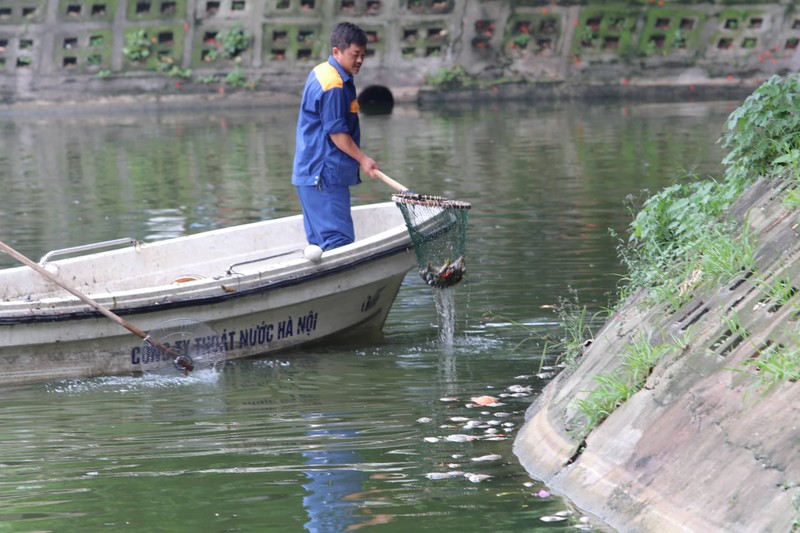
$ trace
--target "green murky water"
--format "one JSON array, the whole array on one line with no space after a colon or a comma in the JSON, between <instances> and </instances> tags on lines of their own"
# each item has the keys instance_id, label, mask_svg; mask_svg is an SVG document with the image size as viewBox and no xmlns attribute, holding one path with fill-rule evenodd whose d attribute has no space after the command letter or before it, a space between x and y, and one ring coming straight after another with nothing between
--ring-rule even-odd
<instances>
[{"instance_id":1,"label":"green murky water","mask_svg":"<svg viewBox=\"0 0 800 533\"><path fill-rule=\"evenodd\" d=\"M512 440L528 405L547 380L539 342L521 343L534 333L560 335L553 304L573 291L594 312L610 302L621 270L608 229L623 231L630 219L623 204L627 195L658 189L685 174L719 175L721 152L715 142L734 103L689 103L656 105L578 104L533 107L513 104L422 111L399 107L391 116L363 118L364 146L390 176L419 192L471 201L467 279L449 293L433 294L414 272L408 274L379 341L333 345L229 364L222 374L180 379L113 377L4 388L0 402L0 532L23 531L492 531L570 531L587 525L565 502L526 474L512 454ZM245 110L162 113L0 117L0 238L35 259L52 249L125 236L151 240L300 212L290 182L295 110L256 108ZM353 190L357 204L388 200L391 190L370 179ZM495 404L478 406L473 398L494 396ZM13 266L13 259L0 255L0 266Z\"/></svg>"}]
</instances>

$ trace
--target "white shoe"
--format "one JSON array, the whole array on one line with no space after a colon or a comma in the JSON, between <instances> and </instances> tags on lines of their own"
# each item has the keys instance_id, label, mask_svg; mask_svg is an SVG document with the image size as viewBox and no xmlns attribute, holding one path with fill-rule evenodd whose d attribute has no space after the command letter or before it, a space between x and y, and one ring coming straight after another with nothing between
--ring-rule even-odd
<instances>
[{"instance_id":1,"label":"white shoe","mask_svg":"<svg viewBox=\"0 0 800 533\"><path fill-rule=\"evenodd\" d=\"M323 252L322 248L318 246L313 244L308 244L305 248L303 252L304 257L309 260L313 262L320 262Z\"/></svg>"}]
</instances>

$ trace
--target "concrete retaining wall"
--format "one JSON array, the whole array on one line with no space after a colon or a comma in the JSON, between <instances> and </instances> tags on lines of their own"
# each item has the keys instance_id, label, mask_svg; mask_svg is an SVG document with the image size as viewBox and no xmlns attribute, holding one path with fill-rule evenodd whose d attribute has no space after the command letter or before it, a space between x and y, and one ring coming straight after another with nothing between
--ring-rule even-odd
<instances>
[{"instance_id":1,"label":"concrete retaining wall","mask_svg":"<svg viewBox=\"0 0 800 533\"><path fill-rule=\"evenodd\" d=\"M800 65L800 13L790 0L744 3L732 0L676 3L652 0L631 1L457 0L0 0L0 96L6 102L40 99L80 99L100 95L209 93L242 90L297 92L309 68L328 55L328 33L335 22L348 19L358 23L369 33L371 58L360 76L359 86L384 85L400 99L416 97L416 90L425 85L425 76L459 64L479 79L499 81L550 81L618 86L639 85L746 85L751 88L770 74L797 70ZM223 35L238 30L246 36L247 48L229 58L221 47ZM147 58L134 59L124 51L138 33L149 42Z\"/></svg>"},{"instance_id":2,"label":"concrete retaining wall","mask_svg":"<svg viewBox=\"0 0 800 533\"><path fill-rule=\"evenodd\" d=\"M756 362L771 350L782 350L797 363L800 311L800 239L797 209L785 206L784 195L798 185L791 181L763 181L752 187L735 205L731 214L741 222L746 219L755 238L756 273L731 280L727 285L699 288L677 313L663 307L648 308L642 295L634 296L605 326L582 356L577 367L556 376L528 411L526 423L515 441L515 452L530 473L620 531L653 532L795 532L800 522L800 382L783 380L771 388L758 385ZM653 346L669 344L673 347L650 374L644 387L586 436L575 402L599 386L595 377L619 370L626 349L644 338ZM779 300L769 287L785 288Z\"/></svg>"}]
</instances>

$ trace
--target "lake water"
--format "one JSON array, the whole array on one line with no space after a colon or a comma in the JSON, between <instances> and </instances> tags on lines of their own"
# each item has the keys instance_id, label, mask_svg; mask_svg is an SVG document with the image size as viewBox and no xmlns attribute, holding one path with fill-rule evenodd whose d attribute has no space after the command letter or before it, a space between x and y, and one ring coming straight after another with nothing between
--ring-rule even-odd
<instances>
[{"instance_id":1,"label":"lake water","mask_svg":"<svg viewBox=\"0 0 800 533\"><path fill-rule=\"evenodd\" d=\"M631 219L624 202L629 195L641 197L690 174L720 176L722 152L716 142L736 102L684 104L550 104L533 106L511 103L426 110L400 106L389 116L363 116L363 146L390 176L417 191L471 202L466 280L449 292L435 295L413 270L406 278L379 341L332 345L228 364L220 375L176 379L123 376L4 387L0 403L0 531L432 531L572 531L577 527L602 529L525 473L512 453L513 439L528 405L547 380L548 367L558 354L544 353L538 336L560 337L564 330L553 308L566 298L597 312L613 301L621 270L609 228L622 233ZM294 141L295 108L245 108L135 114L100 112L93 114L42 113L0 117L0 239L36 259L49 250L126 236L154 240L300 212L289 181ZM389 200L391 189L369 178L353 190L355 204ZM478 405L472 398L496 397L496 405ZM14 266L12 258L0 254L0 266ZM443 320L438 309L449 310L454 321Z\"/></svg>"}]
</instances>

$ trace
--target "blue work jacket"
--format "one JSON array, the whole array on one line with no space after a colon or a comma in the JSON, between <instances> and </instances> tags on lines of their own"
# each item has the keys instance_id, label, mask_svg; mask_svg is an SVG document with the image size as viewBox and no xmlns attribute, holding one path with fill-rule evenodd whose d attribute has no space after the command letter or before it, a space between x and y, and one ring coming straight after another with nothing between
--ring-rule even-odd
<instances>
[{"instance_id":1,"label":"blue work jacket","mask_svg":"<svg viewBox=\"0 0 800 533\"><path fill-rule=\"evenodd\" d=\"M360 183L359 170L360 166L357 161L339 149L330 138L330 134L345 132L350 134L356 144L360 145L360 131L358 114L359 108L353 77L345 72L335 59L331 55L327 62L319 64L311 71L306 82L298 118L296 133L296 147L293 169L292 181L294 185L307 186L325 184L344 186Z\"/></svg>"}]
</instances>

